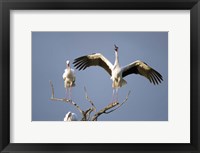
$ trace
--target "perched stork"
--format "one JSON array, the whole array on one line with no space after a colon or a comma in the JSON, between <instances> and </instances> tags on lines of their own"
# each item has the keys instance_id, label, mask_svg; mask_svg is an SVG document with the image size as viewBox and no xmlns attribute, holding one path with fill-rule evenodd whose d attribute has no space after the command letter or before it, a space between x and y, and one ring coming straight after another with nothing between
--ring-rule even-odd
<instances>
[{"instance_id":1,"label":"perched stork","mask_svg":"<svg viewBox=\"0 0 200 153\"><path fill-rule=\"evenodd\" d=\"M114 47L115 45L114 51L115 49L115 60L114 65L100 53L94 53L89 55L83 56L80 57L75 59L73 63L75 68L79 70L83 70L91 66L99 66L106 70L107 73L111 76L113 92L113 97L116 92L117 99L115 100L118 100L118 88L122 87L123 86L127 83L123 78L131 74L139 74L145 77L152 83L155 85L161 83L162 79L163 81L162 75L145 63L139 60L136 61L129 64L129 65L122 67L120 66L118 56L118 48L115 44Z\"/></svg>"},{"instance_id":2,"label":"perched stork","mask_svg":"<svg viewBox=\"0 0 200 153\"><path fill-rule=\"evenodd\" d=\"M68 100L68 95L70 100L71 98L72 87L76 86L75 85L75 78L76 80L74 70L70 68L70 63L68 59L66 62L66 67L65 72L64 72L62 77L63 77L64 82L64 86L66 89L66 97Z\"/></svg>"},{"instance_id":3,"label":"perched stork","mask_svg":"<svg viewBox=\"0 0 200 153\"><path fill-rule=\"evenodd\" d=\"M74 113L68 112L65 117L64 120L65 121L77 121L78 119L76 114Z\"/></svg>"}]
</instances>

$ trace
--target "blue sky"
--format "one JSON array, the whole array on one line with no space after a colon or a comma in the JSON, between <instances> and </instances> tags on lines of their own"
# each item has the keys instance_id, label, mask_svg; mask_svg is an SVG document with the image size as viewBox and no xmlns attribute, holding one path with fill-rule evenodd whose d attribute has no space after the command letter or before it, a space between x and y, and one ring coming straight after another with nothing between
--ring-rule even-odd
<instances>
[{"instance_id":1,"label":"blue sky","mask_svg":"<svg viewBox=\"0 0 200 153\"><path fill-rule=\"evenodd\" d=\"M119 47L119 61L121 66L124 66L136 60L142 60L160 73L163 77L164 81L160 84L155 86L142 76L133 74L126 77L127 85L119 89L119 99L121 103L124 100L129 90L131 91L128 101L121 107L117 110L109 114L104 114L99 117L99 121L168 121L168 32L32 32L32 121L63 121L65 114L69 111L76 113L80 120L81 119L81 115L72 105L61 102L54 102L50 100L51 94L51 90L49 80L53 81L55 93L55 97L60 98L65 98L65 90L63 82L62 75L66 66L66 60L70 60L72 64L75 58L85 55L98 52L102 54L113 63L115 58L114 53L114 43ZM84 110L90 107L89 102L85 99L84 86L86 86L89 97L94 103L99 111L110 103L112 99L112 82L109 75L101 67L91 67L83 71L75 70L76 74L76 86L72 90L72 99ZM70 66L74 69L73 65Z\"/></svg>"}]
</instances>

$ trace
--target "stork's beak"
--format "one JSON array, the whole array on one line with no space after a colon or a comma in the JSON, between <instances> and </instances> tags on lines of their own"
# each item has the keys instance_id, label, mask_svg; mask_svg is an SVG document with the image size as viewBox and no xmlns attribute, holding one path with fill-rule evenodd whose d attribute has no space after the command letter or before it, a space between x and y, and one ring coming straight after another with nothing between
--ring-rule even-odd
<instances>
[{"instance_id":1,"label":"stork's beak","mask_svg":"<svg viewBox=\"0 0 200 153\"><path fill-rule=\"evenodd\" d=\"M113 50L118 51L118 47L115 45L114 44L115 49Z\"/></svg>"},{"instance_id":2,"label":"stork's beak","mask_svg":"<svg viewBox=\"0 0 200 153\"><path fill-rule=\"evenodd\" d=\"M70 65L69 63L67 64L66 65L67 68L71 66Z\"/></svg>"}]
</instances>

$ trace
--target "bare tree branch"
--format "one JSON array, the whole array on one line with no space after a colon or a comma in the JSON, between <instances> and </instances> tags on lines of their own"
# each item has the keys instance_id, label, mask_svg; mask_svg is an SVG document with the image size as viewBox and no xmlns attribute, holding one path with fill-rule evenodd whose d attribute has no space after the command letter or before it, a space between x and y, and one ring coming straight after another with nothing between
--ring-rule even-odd
<instances>
[{"instance_id":1,"label":"bare tree branch","mask_svg":"<svg viewBox=\"0 0 200 153\"><path fill-rule=\"evenodd\" d=\"M85 113L85 117L88 122L90 119L90 115L93 110L94 112L94 108L92 107L93 108L89 108Z\"/></svg>"},{"instance_id":2,"label":"bare tree branch","mask_svg":"<svg viewBox=\"0 0 200 153\"><path fill-rule=\"evenodd\" d=\"M116 110L120 107L127 101L131 91L129 91L126 97L123 102L116 107L114 109L107 112L104 113L107 114L108 114Z\"/></svg>"},{"instance_id":3,"label":"bare tree branch","mask_svg":"<svg viewBox=\"0 0 200 153\"><path fill-rule=\"evenodd\" d=\"M83 116L81 120L82 121L88 121L89 120L89 116L90 114L93 110L93 108L89 108L88 110L84 111L83 110L82 116Z\"/></svg>"},{"instance_id":4,"label":"bare tree branch","mask_svg":"<svg viewBox=\"0 0 200 153\"><path fill-rule=\"evenodd\" d=\"M50 99L50 100L55 101L61 101L67 103L69 103L76 107L83 116L84 112L74 101L66 99L67 98L55 98L54 95L54 89L52 81L50 79L50 83L52 91L52 95Z\"/></svg>"},{"instance_id":5,"label":"bare tree branch","mask_svg":"<svg viewBox=\"0 0 200 153\"><path fill-rule=\"evenodd\" d=\"M51 86L52 92L51 98L54 98L54 88L51 80L49 81Z\"/></svg>"},{"instance_id":6,"label":"bare tree branch","mask_svg":"<svg viewBox=\"0 0 200 153\"><path fill-rule=\"evenodd\" d=\"M89 97L87 93L86 87L84 85L84 88L86 100L88 100L92 106L94 111L96 112L96 108L94 104L90 98Z\"/></svg>"},{"instance_id":7,"label":"bare tree branch","mask_svg":"<svg viewBox=\"0 0 200 153\"><path fill-rule=\"evenodd\" d=\"M54 87L52 82L50 79L50 83L51 89L52 91L50 100L55 101L61 101L63 102L72 104L77 110L78 108L78 111L82 114L82 118L81 121L97 121L98 117L103 114L108 114L116 110L124 104L128 99L130 92L130 90L128 93L125 99L121 104L118 102L117 101L112 103L108 105L107 106L96 113L94 114L92 118L90 116L93 111L96 111L96 108L93 102L89 97L87 93L86 87L84 87L85 95L87 101L89 101L92 106L92 107L88 109L85 111L82 110L74 101L66 99L67 98L55 98ZM111 109L113 110L110 110ZM109 110L111 111L108 111Z\"/></svg>"},{"instance_id":8,"label":"bare tree branch","mask_svg":"<svg viewBox=\"0 0 200 153\"><path fill-rule=\"evenodd\" d=\"M92 121L96 121L98 117L104 113L108 110L118 105L119 103L118 102L114 102L110 104L109 105L102 109L93 116Z\"/></svg>"},{"instance_id":9,"label":"bare tree branch","mask_svg":"<svg viewBox=\"0 0 200 153\"><path fill-rule=\"evenodd\" d=\"M116 110L120 107L127 101L131 91L129 91L125 99L121 104L117 102L114 102L110 104L98 112L93 116L92 121L96 121L100 115L104 114L108 114ZM113 108L115 109L112 109ZM113 110L110 110L111 109ZM108 111L109 110L111 111Z\"/></svg>"}]
</instances>

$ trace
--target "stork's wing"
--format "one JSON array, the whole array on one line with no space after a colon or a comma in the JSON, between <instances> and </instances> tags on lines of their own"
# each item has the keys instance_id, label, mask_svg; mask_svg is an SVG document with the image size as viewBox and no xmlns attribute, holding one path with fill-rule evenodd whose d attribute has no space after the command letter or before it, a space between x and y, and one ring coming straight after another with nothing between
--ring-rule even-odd
<instances>
[{"instance_id":1,"label":"stork's wing","mask_svg":"<svg viewBox=\"0 0 200 153\"><path fill-rule=\"evenodd\" d=\"M113 66L110 62L110 61L105 58L102 54L98 53L94 53L94 54L83 56L75 59L73 63L75 68L79 70L83 70L87 68L87 67L94 66L99 66L103 68L111 75L112 70Z\"/></svg>"},{"instance_id":2,"label":"stork's wing","mask_svg":"<svg viewBox=\"0 0 200 153\"><path fill-rule=\"evenodd\" d=\"M130 74L136 73L134 74L139 74L147 78L151 83L155 84L159 84L163 80L162 75L152 68L145 63L141 61L137 60L139 61L136 61L122 68L122 77L124 77Z\"/></svg>"}]
</instances>

